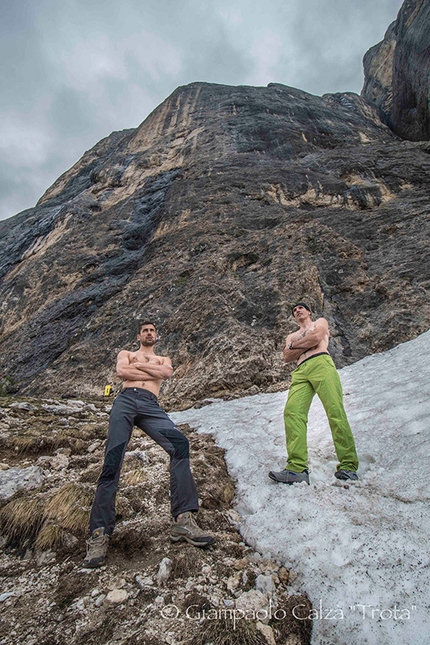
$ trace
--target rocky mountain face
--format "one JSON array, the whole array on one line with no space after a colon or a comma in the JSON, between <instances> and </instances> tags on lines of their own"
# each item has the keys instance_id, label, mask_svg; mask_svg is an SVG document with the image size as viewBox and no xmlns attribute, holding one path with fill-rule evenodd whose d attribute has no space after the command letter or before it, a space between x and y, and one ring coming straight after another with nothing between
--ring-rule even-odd
<instances>
[{"instance_id":1,"label":"rocky mountain face","mask_svg":"<svg viewBox=\"0 0 430 645\"><path fill-rule=\"evenodd\" d=\"M402 140L385 125L366 99L351 93L316 96L277 83L265 87L229 86L195 83L177 89L137 129L115 132L91 149L47 190L36 207L0 223L1 370L4 388L35 395L64 396L100 395L106 383L115 383L114 366L117 350L136 348L134 323L139 316L155 318L161 337L158 352L171 355L176 372L163 391L165 405L178 408L209 396L226 396L285 388L290 368L280 359L286 333L295 328L289 307L299 299L308 299L317 314L328 318L332 332L331 351L339 367L412 338L430 327L430 305L426 296L430 280L429 227L430 142Z\"/></svg>"},{"instance_id":2,"label":"rocky mountain face","mask_svg":"<svg viewBox=\"0 0 430 645\"><path fill-rule=\"evenodd\" d=\"M403 138L417 141L430 139L430 2L426 0L405 0L396 19L389 27L382 42L371 48L364 57L365 80L362 94L367 101L376 107L381 118L395 132Z\"/></svg>"}]
</instances>

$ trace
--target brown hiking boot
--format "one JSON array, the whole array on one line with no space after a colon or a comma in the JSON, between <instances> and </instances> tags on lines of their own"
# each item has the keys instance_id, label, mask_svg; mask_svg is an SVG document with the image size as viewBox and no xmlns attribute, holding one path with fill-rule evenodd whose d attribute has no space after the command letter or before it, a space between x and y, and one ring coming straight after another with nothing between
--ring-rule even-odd
<instances>
[{"instance_id":1,"label":"brown hiking boot","mask_svg":"<svg viewBox=\"0 0 430 645\"><path fill-rule=\"evenodd\" d=\"M87 547L87 553L83 563L86 568L95 568L103 566L105 563L106 554L109 542L109 536L105 534L105 530L102 526L94 531L90 539L86 541Z\"/></svg>"},{"instance_id":2,"label":"brown hiking boot","mask_svg":"<svg viewBox=\"0 0 430 645\"><path fill-rule=\"evenodd\" d=\"M214 544L215 540L213 536L203 530L197 525L192 512L187 512L181 515L180 520L173 520L170 533L171 539L175 542L183 540L197 547L205 547Z\"/></svg>"}]
</instances>

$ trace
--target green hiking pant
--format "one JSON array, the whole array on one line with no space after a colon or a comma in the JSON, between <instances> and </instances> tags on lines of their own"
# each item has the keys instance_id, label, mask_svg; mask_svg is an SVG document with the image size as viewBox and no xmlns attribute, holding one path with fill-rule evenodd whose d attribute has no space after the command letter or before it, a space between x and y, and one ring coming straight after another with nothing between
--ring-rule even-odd
<instances>
[{"instance_id":1,"label":"green hiking pant","mask_svg":"<svg viewBox=\"0 0 430 645\"><path fill-rule=\"evenodd\" d=\"M358 460L354 440L343 405L343 397L340 379L331 357L325 353L311 358L302 363L292 374L292 381L284 413L284 417L288 458L286 468L297 473L307 469L308 456L306 435L307 431L308 414L313 397L317 393L325 409L331 430L338 461L337 469L356 471L358 467Z\"/></svg>"}]
</instances>

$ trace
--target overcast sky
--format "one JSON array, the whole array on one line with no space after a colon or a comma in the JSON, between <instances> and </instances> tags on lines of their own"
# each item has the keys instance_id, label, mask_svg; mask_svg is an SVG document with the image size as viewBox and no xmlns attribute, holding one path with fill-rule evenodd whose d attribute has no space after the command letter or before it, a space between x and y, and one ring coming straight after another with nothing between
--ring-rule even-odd
<instances>
[{"instance_id":1,"label":"overcast sky","mask_svg":"<svg viewBox=\"0 0 430 645\"><path fill-rule=\"evenodd\" d=\"M32 206L57 177L75 163L84 152L113 131L138 126L150 112L180 85L198 81L235 85L265 85L275 81L320 95L327 92L350 91L360 92L363 80L362 58L367 49L381 40L389 24L395 19L403 0L190 0L1 0L0 89L0 220Z\"/></svg>"}]
</instances>

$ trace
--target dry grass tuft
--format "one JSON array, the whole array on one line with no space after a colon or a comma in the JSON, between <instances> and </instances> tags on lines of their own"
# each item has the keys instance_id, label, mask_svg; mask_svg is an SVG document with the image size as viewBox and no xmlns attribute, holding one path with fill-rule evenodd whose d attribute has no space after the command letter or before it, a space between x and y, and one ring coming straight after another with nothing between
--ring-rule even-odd
<instances>
[{"instance_id":1,"label":"dry grass tuft","mask_svg":"<svg viewBox=\"0 0 430 645\"><path fill-rule=\"evenodd\" d=\"M50 500L45 507L43 515L44 519L53 521L63 528L73 533L82 533L87 530L89 522L90 506L93 500L94 492L78 484L71 483L60 489Z\"/></svg>"},{"instance_id":2,"label":"dry grass tuft","mask_svg":"<svg viewBox=\"0 0 430 645\"><path fill-rule=\"evenodd\" d=\"M135 467L124 474L122 478L122 485L127 486L132 486L140 484L147 480L147 475L144 469L140 467Z\"/></svg>"},{"instance_id":3,"label":"dry grass tuft","mask_svg":"<svg viewBox=\"0 0 430 645\"><path fill-rule=\"evenodd\" d=\"M8 546L12 544L17 546L22 547L26 541L32 539L37 535L43 520L43 508L39 498L32 496L16 498L11 501L2 508L0 512L0 531L6 537Z\"/></svg>"},{"instance_id":4,"label":"dry grass tuft","mask_svg":"<svg viewBox=\"0 0 430 645\"><path fill-rule=\"evenodd\" d=\"M274 631L276 637L279 642L285 642L285 640L294 636L302 643L310 643L312 630L312 621L309 617L312 606L309 598L305 595L290 596L279 603L274 616L270 622L270 625Z\"/></svg>"},{"instance_id":5,"label":"dry grass tuft","mask_svg":"<svg viewBox=\"0 0 430 645\"><path fill-rule=\"evenodd\" d=\"M54 550L62 546L65 541L65 530L61 527L55 524L47 524L42 527L37 536L35 543L35 548L42 551L49 550Z\"/></svg>"},{"instance_id":6,"label":"dry grass tuft","mask_svg":"<svg viewBox=\"0 0 430 645\"><path fill-rule=\"evenodd\" d=\"M80 482L95 484L98 480L99 476L101 472L101 468L100 464L96 464L98 465L93 465L89 466L86 470L82 472L80 478Z\"/></svg>"},{"instance_id":7,"label":"dry grass tuft","mask_svg":"<svg viewBox=\"0 0 430 645\"><path fill-rule=\"evenodd\" d=\"M70 447L70 440L67 434L54 432L48 436L42 432L38 433L37 429L32 426L31 431L20 431L17 433L13 433L6 437L0 437L0 448L8 452L12 452L18 456L31 455L36 456L42 454L46 455L54 453L59 447ZM44 432L47 430L44 427Z\"/></svg>"},{"instance_id":8,"label":"dry grass tuft","mask_svg":"<svg viewBox=\"0 0 430 645\"><path fill-rule=\"evenodd\" d=\"M211 619L210 609L206 614L207 618L198 634L197 634L190 640L188 645L201 645L207 643L211 645L268 645L266 639L261 632L257 629L254 621L243 619L234 619L232 610L219 610L211 609L217 619Z\"/></svg>"}]
</instances>

